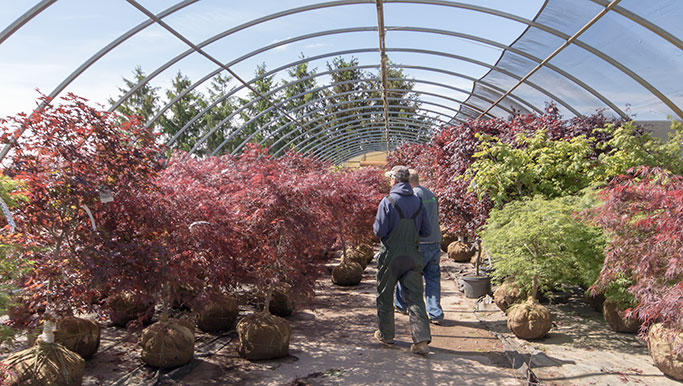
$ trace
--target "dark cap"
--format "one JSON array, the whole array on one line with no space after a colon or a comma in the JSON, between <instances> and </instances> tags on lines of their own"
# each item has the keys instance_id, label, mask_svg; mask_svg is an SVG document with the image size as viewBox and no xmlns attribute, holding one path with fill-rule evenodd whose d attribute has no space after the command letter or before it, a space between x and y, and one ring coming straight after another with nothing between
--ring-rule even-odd
<instances>
[{"instance_id":1,"label":"dark cap","mask_svg":"<svg viewBox=\"0 0 683 386\"><path fill-rule=\"evenodd\" d=\"M409 179L409 169L408 167L399 165L400 166L395 166L389 171L385 173L386 178L387 177L391 177L395 178L397 182L407 182Z\"/></svg>"}]
</instances>

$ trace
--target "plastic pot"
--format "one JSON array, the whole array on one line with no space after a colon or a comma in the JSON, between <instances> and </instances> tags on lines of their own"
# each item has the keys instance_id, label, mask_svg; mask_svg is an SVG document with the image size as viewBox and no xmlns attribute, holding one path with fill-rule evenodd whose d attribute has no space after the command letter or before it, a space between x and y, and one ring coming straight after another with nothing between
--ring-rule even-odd
<instances>
[{"instance_id":1,"label":"plastic pot","mask_svg":"<svg viewBox=\"0 0 683 386\"><path fill-rule=\"evenodd\" d=\"M478 298L487 294L490 292L490 282L491 278L487 276L463 276L462 281L464 285L464 290L466 298Z\"/></svg>"}]
</instances>

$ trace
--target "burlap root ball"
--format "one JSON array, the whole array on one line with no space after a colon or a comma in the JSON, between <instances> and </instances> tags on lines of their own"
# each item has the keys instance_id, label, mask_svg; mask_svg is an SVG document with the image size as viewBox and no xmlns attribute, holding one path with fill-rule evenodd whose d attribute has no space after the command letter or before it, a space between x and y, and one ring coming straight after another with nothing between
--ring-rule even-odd
<instances>
[{"instance_id":1,"label":"burlap root ball","mask_svg":"<svg viewBox=\"0 0 683 386\"><path fill-rule=\"evenodd\" d=\"M146 324L151 320L154 310L154 304L142 301L138 295L127 292L118 294L108 297L106 303L109 310L112 323L117 326L124 327L132 320L142 317L142 322Z\"/></svg>"},{"instance_id":2,"label":"burlap root ball","mask_svg":"<svg viewBox=\"0 0 683 386\"><path fill-rule=\"evenodd\" d=\"M648 333L648 345L651 356L656 367L666 375L680 381L683 381L683 354L675 354L673 351L676 346L683 345L683 333L677 333L658 323L650 326Z\"/></svg>"},{"instance_id":3,"label":"burlap root ball","mask_svg":"<svg viewBox=\"0 0 683 386\"><path fill-rule=\"evenodd\" d=\"M20 386L43 386L47 385L64 386L76 386L81 385L86 361L78 354L69 350L59 343L45 343L39 340L35 345L27 349L12 354L2 362L9 368L10 374L6 384Z\"/></svg>"},{"instance_id":4,"label":"burlap root ball","mask_svg":"<svg viewBox=\"0 0 683 386\"><path fill-rule=\"evenodd\" d=\"M194 352L194 333L192 329L188 327L186 323L176 320L169 320L164 322L160 321L151 325L144 330L141 337L142 354L141 355L143 361L148 365L159 368L174 368L186 364L193 358Z\"/></svg>"},{"instance_id":5,"label":"burlap root ball","mask_svg":"<svg viewBox=\"0 0 683 386\"><path fill-rule=\"evenodd\" d=\"M535 339L544 337L549 331L552 325L552 318L550 313L547 308L537 303L535 299L529 297L525 303L515 304L508 309L507 320L507 327L518 337L524 339Z\"/></svg>"},{"instance_id":6,"label":"burlap root ball","mask_svg":"<svg viewBox=\"0 0 683 386\"><path fill-rule=\"evenodd\" d=\"M523 302L526 298L526 294L522 291L516 283L512 282L505 282L495 290L493 294L494 302L501 310L505 312L514 304Z\"/></svg>"},{"instance_id":7,"label":"burlap root ball","mask_svg":"<svg viewBox=\"0 0 683 386\"><path fill-rule=\"evenodd\" d=\"M456 241L458 241L458 237L455 235L447 233L444 228L441 229L442 233L441 248L444 252L448 252L448 248L450 244Z\"/></svg>"},{"instance_id":8,"label":"burlap root ball","mask_svg":"<svg viewBox=\"0 0 683 386\"><path fill-rule=\"evenodd\" d=\"M636 319L624 317L624 311L620 310L616 303L608 299L603 302L603 316L610 329L616 332L635 333L639 330L641 323Z\"/></svg>"},{"instance_id":9,"label":"burlap root ball","mask_svg":"<svg viewBox=\"0 0 683 386\"><path fill-rule=\"evenodd\" d=\"M190 308L189 302L196 297L196 291L191 287L187 285L180 283L172 283L170 288L171 290L171 307L176 309L185 310L191 309Z\"/></svg>"},{"instance_id":10,"label":"burlap root ball","mask_svg":"<svg viewBox=\"0 0 683 386\"><path fill-rule=\"evenodd\" d=\"M206 332L214 332L231 329L235 324L239 312L237 299L231 296L226 296L218 300L209 302L202 307L197 314L197 323L199 328Z\"/></svg>"},{"instance_id":11,"label":"burlap root ball","mask_svg":"<svg viewBox=\"0 0 683 386\"><path fill-rule=\"evenodd\" d=\"M358 254L359 254L365 258L365 266L366 266L372 262L375 253L372 245L368 244L361 244L355 249Z\"/></svg>"},{"instance_id":12,"label":"burlap root ball","mask_svg":"<svg viewBox=\"0 0 683 386\"><path fill-rule=\"evenodd\" d=\"M279 316L285 317L291 315L296 307L296 303L292 291L291 285L284 283L278 283L273 290L270 301L269 308L270 313Z\"/></svg>"},{"instance_id":13,"label":"burlap root ball","mask_svg":"<svg viewBox=\"0 0 683 386\"><path fill-rule=\"evenodd\" d=\"M241 319L236 328L239 339L239 346L238 351L241 356L250 360L263 360L284 357L288 355L291 332L291 328L288 322L284 319L277 316L266 313L256 313L248 316Z\"/></svg>"},{"instance_id":14,"label":"burlap root ball","mask_svg":"<svg viewBox=\"0 0 683 386\"><path fill-rule=\"evenodd\" d=\"M341 286L351 286L358 285L362 279L363 269L361 265L355 262L347 261L337 266L333 269L331 277L333 283Z\"/></svg>"},{"instance_id":15,"label":"burlap root ball","mask_svg":"<svg viewBox=\"0 0 683 386\"><path fill-rule=\"evenodd\" d=\"M449 258L457 262L469 262L473 254L472 250L470 252L470 247L466 242L456 241L449 244L447 251Z\"/></svg>"},{"instance_id":16,"label":"burlap root ball","mask_svg":"<svg viewBox=\"0 0 683 386\"><path fill-rule=\"evenodd\" d=\"M89 358L97 352L100 342L101 329L99 323L92 320L74 317L67 317L59 320L57 324L57 331L55 331L55 341L60 343L68 349L78 354L85 359Z\"/></svg>"},{"instance_id":17,"label":"burlap root ball","mask_svg":"<svg viewBox=\"0 0 683 386\"><path fill-rule=\"evenodd\" d=\"M367 266L368 262L367 256L358 250L356 249L349 249L346 254L346 258L345 262L353 262L357 263L361 266L364 271Z\"/></svg>"}]
</instances>

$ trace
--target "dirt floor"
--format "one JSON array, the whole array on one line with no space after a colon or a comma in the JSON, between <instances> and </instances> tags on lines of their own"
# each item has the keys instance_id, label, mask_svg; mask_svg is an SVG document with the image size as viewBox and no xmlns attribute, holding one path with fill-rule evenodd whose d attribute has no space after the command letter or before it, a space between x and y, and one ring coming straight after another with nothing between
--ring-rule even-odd
<instances>
[{"instance_id":1,"label":"dirt floor","mask_svg":"<svg viewBox=\"0 0 683 386\"><path fill-rule=\"evenodd\" d=\"M158 371L143 365L139 357L138 335L113 327L104 327L100 351L87 362L83 385L271 385L276 386L378 385L525 385L529 384L570 385L682 385L663 375L653 366L645 344L632 335L614 333L608 330L600 314L591 310L589 306L575 299L563 304L549 306L555 321L550 334L544 339L532 342L517 339L506 327L504 314L486 298L469 300L459 291L456 279L463 272L471 270L471 265L449 262L444 253L442 257L442 303L446 318L442 325L432 325L431 353L425 357L410 353L409 317L396 313L396 345L387 347L375 341L372 335L376 324L375 297L375 268L373 263L366 269L361 285L352 287L334 286L329 278L320 279L316 291L315 310L301 310L287 318L293 329L289 357L277 360L250 362L237 356L237 337L233 330L219 336L198 332L194 360L189 364L173 371Z\"/></svg>"}]
</instances>

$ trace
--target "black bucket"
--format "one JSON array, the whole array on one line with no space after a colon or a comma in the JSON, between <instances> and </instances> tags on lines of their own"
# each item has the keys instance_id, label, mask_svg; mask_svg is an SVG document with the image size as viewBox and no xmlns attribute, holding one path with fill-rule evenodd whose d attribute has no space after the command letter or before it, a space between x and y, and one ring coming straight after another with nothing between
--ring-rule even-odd
<instances>
[{"instance_id":1,"label":"black bucket","mask_svg":"<svg viewBox=\"0 0 683 386\"><path fill-rule=\"evenodd\" d=\"M462 281L464 285L464 290L466 298L478 298L487 294L490 292L490 277L486 276L463 276Z\"/></svg>"}]
</instances>

